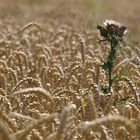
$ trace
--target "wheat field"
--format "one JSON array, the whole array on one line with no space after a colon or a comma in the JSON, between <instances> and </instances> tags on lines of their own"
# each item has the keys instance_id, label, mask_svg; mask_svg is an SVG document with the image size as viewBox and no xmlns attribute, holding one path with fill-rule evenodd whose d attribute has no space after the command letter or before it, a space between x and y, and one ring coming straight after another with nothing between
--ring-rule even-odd
<instances>
[{"instance_id":1,"label":"wheat field","mask_svg":"<svg viewBox=\"0 0 140 140\"><path fill-rule=\"evenodd\" d=\"M140 59L139 30L138 26L140 22L139 15L135 12L139 10L138 3L136 0L132 5L131 1L124 0L119 8L113 9L111 0L107 0L108 4L104 7L105 1L101 0L97 1L85 0L78 1L68 0L58 0L58 2L51 0L29 0L23 1L13 0L13 2L6 0L4 1L0 0L0 90L0 140L140 140L140 135L139 131L140 127ZM112 88L109 92L105 89L108 85L107 81L107 72L101 67L106 59L110 48L108 42L99 42L100 34L96 27L101 21L107 18L113 18L122 22L127 26L128 32L121 45L121 49L117 51L116 58L112 72L113 78ZM124 7L130 11L120 15ZM112 12L110 15L110 9Z\"/></svg>"}]
</instances>

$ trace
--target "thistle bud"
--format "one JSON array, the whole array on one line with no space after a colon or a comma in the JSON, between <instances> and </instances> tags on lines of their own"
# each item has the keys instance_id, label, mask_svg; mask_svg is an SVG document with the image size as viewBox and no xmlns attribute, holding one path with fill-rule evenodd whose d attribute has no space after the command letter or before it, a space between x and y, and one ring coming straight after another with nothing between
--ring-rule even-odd
<instances>
[{"instance_id":1,"label":"thistle bud","mask_svg":"<svg viewBox=\"0 0 140 140\"><path fill-rule=\"evenodd\" d=\"M97 25L97 29L100 31L100 35L106 39L108 40L109 38L114 36L121 39L123 36L127 31L126 29L128 29L123 25L122 25L119 23L112 20L105 20L102 25Z\"/></svg>"}]
</instances>

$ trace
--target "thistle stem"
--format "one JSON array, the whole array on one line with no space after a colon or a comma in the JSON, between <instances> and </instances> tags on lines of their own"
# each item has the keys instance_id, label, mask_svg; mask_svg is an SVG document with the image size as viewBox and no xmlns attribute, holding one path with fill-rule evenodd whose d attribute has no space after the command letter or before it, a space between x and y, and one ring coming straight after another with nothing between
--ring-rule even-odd
<instances>
[{"instance_id":1,"label":"thistle stem","mask_svg":"<svg viewBox=\"0 0 140 140\"><path fill-rule=\"evenodd\" d=\"M112 38L110 42L111 44L111 50L108 57L108 61L107 62L109 67L108 68L108 85L109 83L108 91L110 92L112 84L112 73L114 61L116 57L116 49L118 42L118 41L113 38Z\"/></svg>"},{"instance_id":2,"label":"thistle stem","mask_svg":"<svg viewBox=\"0 0 140 140\"><path fill-rule=\"evenodd\" d=\"M112 70L110 68L108 71L108 77L109 75L108 80L109 85L108 90L110 92L112 84Z\"/></svg>"}]
</instances>

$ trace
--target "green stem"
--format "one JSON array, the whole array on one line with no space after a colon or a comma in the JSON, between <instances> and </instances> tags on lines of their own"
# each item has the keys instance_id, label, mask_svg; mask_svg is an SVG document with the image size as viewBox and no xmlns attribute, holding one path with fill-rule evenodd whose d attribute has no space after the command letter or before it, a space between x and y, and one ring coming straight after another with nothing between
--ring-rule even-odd
<instances>
[{"instance_id":1,"label":"green stem","mask_svg":"<svg viewBox=\"0 0 140 140\"><path fill-rule=\"evenodd\" d=\"M108 69L108 81L109 85L108 90L110 92L112 84L112 76L113 64L116 57L116 46L118 42L116 42L118 41L112 38L111 42L110 40L111 45L111 49L110 53L108 57L108 62L107 62L109 66Z\"/></svg>"},{"instance_id":2,"label":"green stem","mask_svg":"<svg viewBox=\"0 0 140 140\"><path fill-rule=\"evenodd\" d=\"M110 69L109 68L108 73L109 76L108 81L109 85L108 90L110 92L112 84L112 70Z\"/></svg>"}]
</instances>

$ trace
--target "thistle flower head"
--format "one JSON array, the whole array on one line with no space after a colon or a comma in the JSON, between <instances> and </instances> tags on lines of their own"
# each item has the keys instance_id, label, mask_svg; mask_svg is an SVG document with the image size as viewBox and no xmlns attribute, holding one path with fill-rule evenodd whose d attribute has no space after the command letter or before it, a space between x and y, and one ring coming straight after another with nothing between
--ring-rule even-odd
<instances>
[{"instance_id":1,"label":"thistle flower head","mask_svg":"<svg viewBox=\"0 0 140 140\"><path fill-rule=\"evenodd\" d=\"M106 39L109 39L110 37L114 37L114 36L121 39L122 38L124 34L126 34L127 31L126 28L127 30L126 26L123 25L115 21L111 20L106 20L102 23L104 24L98 25L97 24L97 29L101 30L100 31L100 35Z\"/></svg>"}]
</instances>

